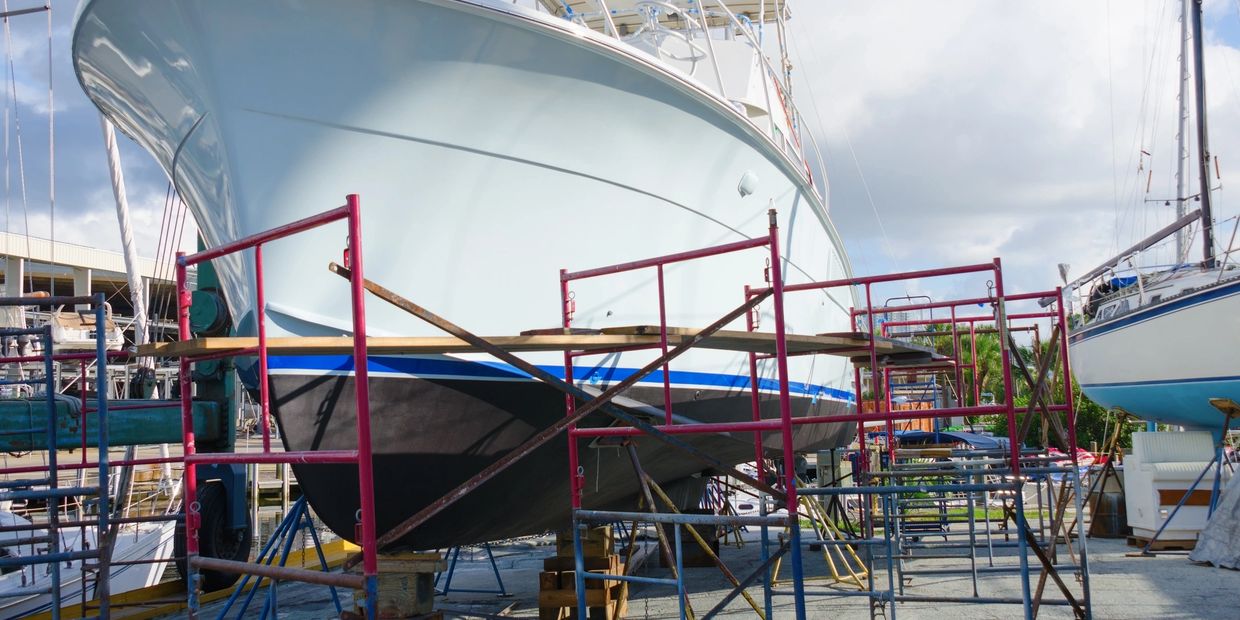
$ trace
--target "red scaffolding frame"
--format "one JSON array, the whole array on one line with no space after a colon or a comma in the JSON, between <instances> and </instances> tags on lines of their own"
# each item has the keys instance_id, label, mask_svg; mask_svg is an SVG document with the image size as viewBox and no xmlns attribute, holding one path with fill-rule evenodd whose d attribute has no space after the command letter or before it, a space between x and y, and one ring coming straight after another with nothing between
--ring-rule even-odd
<instances>
[{"instance_id":1,"label":"red scaffolding frame","mask_svg":"<svg viewBox=\"0 0 1240 620\"><path fill-rule=\"evenodd\" d=\"M198 594L199 568L365 590L367 617L375 618L378 573L368 375L365 303L361 275L363 271L359 197L351 193L343 206L194 254L178 253L176 265L177 302L179 341L192 340L189 321L190 295L187 273L189 267L203 262L252 249L254 260L255 306L258 344L254 347L217 353L180 355L180 372L186 521L189 610L190 617L195 617L199 607ZM270 437L270 401L268 381L268 349L262 248L268 243L341 220L347 223L348 236L344 262L359 276L350 282L350 292L358 449L290 452L272 452ZM243 464L247 463L304 464L355 463L358 467L360 493L359 538L362 548L363 575L335 574L203 557L199 556L198 531L201 525L201 508L198 504L196 464ZM197 453L195 447L190 366L195 362L249 354L257 356L261 414L262 453Z\"/></svg>"},{"instance_id":2,"label":"red scaffolding frame","mask_svg":"<svg viewBox=\"0 0 1240 620\"><path fill-rule=\"evenodd\" d=\"M574 336L563 347L563 381L515 358L499 341L477 337L362 277L360 225L357 196L350 196L345 206L194 255L177 255L178 317L182 341L190 340L188 317L189 299L186 274L188 266L248 249L254 249L257 344L214 352L187 348L181 356L183 438L187 497L196 498L196 463L358 463L361 495L362 576L334 575L198 557L197 532L201 521L196 501L187 506L191 614L197 609L196 569L210 569L366 589L370 614L374 612L378 543L394 540L563 430L568 433L571 501L575 519L600 519L604 513L582 509L583 480L577 438L649 435L694 454L692 447L671 440L672 435L728 432L753 433L756 462L763 478L766 470L762 432L779 432L785 464L795 461L792 432L795 425L844 422L857 424L861 449L860 474L868 469L865 423L885 423L892 450L892 424L900 420L1003 413L1012 439L1017 433L1009 330L1013 321L1052 319L1061 330L1067 327L1061 291L1005 295L1000 262L784 285L776 213L770 210L767 234L753 239L587 270L559 272L562 334ZM376 537L366 361L365 290L446 331L474 348L513 362L534 377L565 392L565 418L381 537ZM332 269L350 281L358 424L358 450L271 453L270 432L262 249L266 243L338 220L348 220L349 236L345 269ZM971 335L980 321L992 321L1000 334L1004 403L909 411L880 410L876 388L872 413L792 417L788 361L791 356L820 354L849 355L855 365L855 401L863 402L861 367L868 366L873 387L893 372L949 369L960 376L959 326L968 324ZM749 342L720 347L748 353L753 417L750 421L721 423L677 423L672 414L669 362L686 349L698 345L743 314ZM256 454L196 454L194 448L189 372L192 362L238 355L257 355L263 452ZM764 247L767 257L764 285L744 287L742 305L706 328L694 332L668 326L664 269L668 265ZM576 302L569 288L573 281L647 269L656 271L658 317L657 338L623 345L599 344L606 334L577 334L572 325ZM864 287L865 308L849 310L850 330L864 315L867 330L817 336L790 336L785 329L784 302L787 294ZM981 273L992 274L994 288L983 297L886 308L872 305L872 288L874 284ZM929 308L951 308L952 357L937 356L927 348L901 344L876 328L875 315ZM664 424L651 426L622 412L608 412L629 425L579 429L576 424L587 412L608 408L611 399L646 374L663 368ZM576 357L642 349L660 352L659 358L593 400L574 387L573 363ZM797 616L804 618L804 594L795 467L784 466L781 497L788 517L765 517L761 523L788 526ZM775 359L779 419L762 418L758 361ZM1006 303L1051 296L1060 301L1054 312L1007 314ZM768 296L773 301L774 333L758 333L754 307ZM1075 422L1065 339L1059 342L1066 380L1065 404L1053 410L1067 412L1069 429ZM973 304L992 305L993 315L957 317L956 308ZM1009 457L1014 477L1021 475L1020 441L1013 441ZM1071 456L1075 460L1075 431L1070 430ZM593 577L579 573L579 592L585 592L581 580ZM903 353L921 357L913 362L899 357ZM835 337L829 347L824 336Z\"/></svg>"},{"instance_id":3,"label":"red scaffolding frame","mask_svg":"<svg viewBox=\"0 0 1240 620\"><path fill-rule=\"evenodd\" d=\"M750 387L754 418L748 422L674 424L672 413L668 364L662 363L665 421L653 429L666 434L753 432L758 471L765 470L762 432L779 431L785 464L793 462L792 427L803 424L855 422L858 428L860 480L869 468L865 424L877 422L886 424L889 450L895 450L893 423L902 420L995 414L1005 415L1010 441L1009 461L1013 477L1020 479L1022 442L1018 437L1009 331L1028 327L1013 326L1012 322L1050 319L1061 335L1066 333L1067 323L1061 289L1012 295L1005 293L1000 260L970 265L784 285L775 213L772 209L766 237L575 272L560 271L562 327L569 334L577 300L568 285L573 281L644 269L656 270L659 348L666 356L670 328L666 319L665 265L763 247L770 252L765 286L744 288L746 303L761 295L772 297L775 353L763 355L757 350L749 350ZM788 358L793 355L816 354L826 351L800 351L790 355L784 315L785 296L792 293L862 286L866 305L849 310L850 326L855 330L859 318L865 318L866 330L847 334L857 340L857 347L831 350L831 354L853 353L855 398L859 411L850 415L792 417L788 384ZM880 377L889 378L895 372L949 371L961 378L960 326L967 325L971 335L971 364L976 383L976 323L991 322L999 334L1004 395L1003 404L981 405L975 397L973 406L944 407L925 410L892 411L889 390L885 390L886 411L879 406ZM953 345L950 359L930 354L930 362L899 363L880 358L879 345L890 340L886 326L876 326L875 315L935 308L951 309L951 319L935 319L935 323L950 325ZM973 274L991 274L993 287L984 297L876 308L871 291L875 284ZM583 477L576 439L600 437L636 437L646 432L630 425L578 429L574 423L569 427L569 474L571 478L571 503L574 514L596 519L623 514L582 510ZM803 578L801 566L795 468L785 465L783 487L785 493L797 618L805 618ZM761 418L758 359L776 359L780 416L778 420ZM1048 405L1050 411L1067 413L1070 458L1076 463L1075 417L1066 339L1060 337L1058 345L1064 380L1064 405ZM564 380L573 381L573 361L577 356L619 352L652 347L646 346L564 351ZM1007 303L1048 298L1058 301L1053 311L1008 314ZM864 401L861 376L863 365L871 372L873 412L867 414L859 409ZM993 307L991 315L958 317L957 308L981 304ZM757 333L753 308L746 313L746 331ZM576 405L573 396L566 397L566 415L572 418ZM584 581L592 576L578 575L578 592L584 592ZM584 597L579 598L580 613L585 613ZM932 321L908 321L909 325L923 325Z\"/></svg>"}]
</instances>

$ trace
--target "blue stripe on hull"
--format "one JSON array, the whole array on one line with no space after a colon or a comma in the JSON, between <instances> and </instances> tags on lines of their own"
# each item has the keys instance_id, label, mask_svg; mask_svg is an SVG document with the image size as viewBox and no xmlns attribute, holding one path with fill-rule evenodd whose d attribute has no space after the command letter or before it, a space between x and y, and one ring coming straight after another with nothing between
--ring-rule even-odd
<instances>
[{"instance_id":1,"label":"blue stripe on hull","mask_svg":"<svg viewBox=\"0 0 1240 620\"><path fill-rule=\"evenodd\" d=\"M1222 377L1215 378L1152 382L1082 385L1082 389L1089 398L1103 407L1120 407L1142 419L1209 430L1217 432L1221 427L1223 420L1222 414L1208 403L1208 399L1222 397L1240 402L1240 377ZM1240 428L1240 418L1232 421L1232 428Z\"/></svg>"},{"instance_id":2,"label":"blue stripe on hull","mask_svg":"<svg viewBox=\"0 0 1240 620\"><path fill-rule=\"evenodd\" d=\"M391 356L373 356L369 359L368 370L373 373L394 373L418 376L482 379L528 379L529 375L508 364L440 358ZM271 356L268 361L270 370L320 372L349 372L353 370L353 357L345 355L326 355L322 356ZM710 386L725 390L747 390L750 386L749 376L673 370L668 375L673 386ZM574 380L589 383L605 384L621 381L636 373L637 368L595 367L574 367ZM851 392L830 387L798 382L790 382L789 392L794 395L854 402L856 396ZM657 370L639 380L640 384L663 384L662 370ZM779 387L776 380L769 378L759 378L759 389L766 391L777 391ZM559 378L563 378L563 367L558 365L537 366Z\"/></svg>"}]
</instances>

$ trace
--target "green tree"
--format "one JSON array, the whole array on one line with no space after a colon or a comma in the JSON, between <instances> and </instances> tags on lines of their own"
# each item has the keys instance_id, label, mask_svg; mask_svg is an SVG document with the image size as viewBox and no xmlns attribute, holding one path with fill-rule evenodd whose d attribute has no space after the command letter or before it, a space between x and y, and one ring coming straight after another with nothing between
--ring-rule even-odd
<instances>
[{"instance_id":1,"label":"green tree","mask_svg":"<svg viewBox=\"0 0 1240 620\"><path fill-rule=\"evenodd\" d=\"M1005 393L1002 372L1002 349L999 335L993 331L993 325L979 324L975 327L976 343L972 347L968 331L958 330L960 360L963 365L971 367L973 350L977 355L977 375L978 393L992 393L995 402L1003 402ZM1100 451L1115 428L1116 416L1087 398L1073 381L1073 399L1076 418L1077 446L1089 449L1095 445ZM914 339L920 345L932 347L939 355L952 356L953 349L949 326L935 324L927 327L928 334ZM1017 429L1021 427L1032 392L1017 370L1013 367L1013 398L1017 413ZM1038 362L1044 356L1052 354L1050 341L1039 342L1036 356L1032 346L1018 346L1012 353L1020 356L1031 374L1036 377ZM1047 381L1052 404L1063 404L1063 374L1057 359L1054 376ZM975 406L972 371L962 371L963 383L960 387L960 395L964 405ZM988 430L998 436L1008 436L1006 416L988 416L982 420ZM1025 441L1030 445L1042 446L1041 421L1037 419ZM1131 447L1131 433L1140 428L1141 424L1128 423L1121 431L1121 446ZM1047 443L1066 450L1054 436L1054 432L1048 432ZM1068 423L1060 413L1065 429Z\"/></svg>"},{"instance_id":2,"label":"green tree","mask_svg":"<svg viewBox=\"0 0 1240 620\"><path fill-rule=\"evenodd\" d=\"M997 402L1004 398L1002 371L1002 352L998 335L994 333L984 333L991 329L989 325L978 325L975 331L983 332L976 335L975 345L968 332L958 331L959 347L959 358L962 365L971 368L961 373L963 380L960 390L962 404L969 406L976 406L974 385L976 381L978 394L990 393ZM937 353L950 357L953 352L952 338L935 335L926 339L924 344L933 347ZM951 328L940 325L932 325L928 331L937 332L948 332ZM977 356L977 372L975 378L971 369L974 350Z\"/></svg>"}]
</instances>

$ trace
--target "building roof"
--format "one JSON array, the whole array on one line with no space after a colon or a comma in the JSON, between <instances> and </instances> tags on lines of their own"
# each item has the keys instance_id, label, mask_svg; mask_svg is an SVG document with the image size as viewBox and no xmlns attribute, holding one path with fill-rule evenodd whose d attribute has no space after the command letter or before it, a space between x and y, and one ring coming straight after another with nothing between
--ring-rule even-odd
<instances>
[{"instance_id":1,"label":"building roof","mask_svg":"<svg viewBox=\"0 0 1240 620\"><path fill-rule=\"evenodd\" d=\"M126 272L123 253L60 241L53 242L47 239L8 232L0 232L0 255L26 259L33 262L52 264L73 268L86 268L98 271L114 272L123 276ZM139 257L137 268L143 277L152 278L158 273L165 281L175 272L167 263L157 270L158 262L153 259Z\"/></svg>"}]
</instances>

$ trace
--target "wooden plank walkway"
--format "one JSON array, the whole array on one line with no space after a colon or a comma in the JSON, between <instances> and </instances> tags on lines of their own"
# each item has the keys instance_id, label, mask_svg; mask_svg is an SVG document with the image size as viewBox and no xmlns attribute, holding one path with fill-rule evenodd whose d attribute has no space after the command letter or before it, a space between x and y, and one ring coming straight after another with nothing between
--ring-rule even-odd
<instances>
[{"instance_id":1,"label":"wooden plank walkway","mask_svg":"<svg viewBox=\"0 0 1240 620\"><path fill-rule=\"evenodd\" d=\"M603 328L599 330L563 329L531 330L515 336L484 336L486 341L509 352L584 351L605 351L622 347L659 346L660 328L652 324ZM167 343L151 343L138 348L141 356L170 357L236 353L240 354L258 345L256 337L208 337ZM815 335L787 335L786 341L789 354L798 355L812 354L843 355L868 363L868 355L861 356L868 344L868 336L860 331ZM450 336L426 337L368 337L369 352L373 354L444 354L480 352L464 340ZM348 336L331 337L274 337L268 339L269 353L276 355L352 354L353 340ZM698 348L774 355L777 343L774 333L722 330L700 341ZM887 338L879 338L876 343L884 365L924 363L941 360L929 348ZM668 327L668 345L674 347L688 341L699 332L695 328Z\"/></svg>"}]
</instances>

